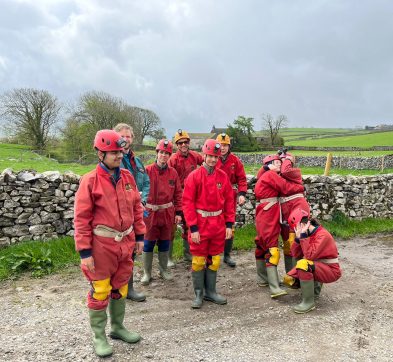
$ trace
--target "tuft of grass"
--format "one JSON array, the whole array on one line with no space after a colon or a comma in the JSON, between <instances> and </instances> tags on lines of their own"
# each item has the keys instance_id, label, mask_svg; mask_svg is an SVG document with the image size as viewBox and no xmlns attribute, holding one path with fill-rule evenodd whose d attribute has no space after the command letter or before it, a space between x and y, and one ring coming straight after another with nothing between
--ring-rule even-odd
<instances>
[{"instance_id":1,"label":"tuft of grass","mask_svg":"<svg viewBox=\"0 0 393 362\"><path fill-rule=\"evenodd\" d=\"M14 277L25 272L29 272L34 277L39 277L59 270L66 267L79 264L79 256L75 251L75 246L73 238L69 237L65 237L46 242L40 241L32 241L14 245L8 247L0 250L0 280Z\"/></svg>"}]
</instances>

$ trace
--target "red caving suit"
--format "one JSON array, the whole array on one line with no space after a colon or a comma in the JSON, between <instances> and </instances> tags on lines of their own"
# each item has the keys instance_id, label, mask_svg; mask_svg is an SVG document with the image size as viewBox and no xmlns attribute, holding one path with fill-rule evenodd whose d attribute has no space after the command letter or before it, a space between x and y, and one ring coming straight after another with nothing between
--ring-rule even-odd
<instances>
[{"instance_id":1,"label":"red caving suit","mask_svg":"<svg viewBox=\"0 0 393 362\"><path fill-rule=\"evenodd\" d=\"M255 251L263 254L255 256L258 258L263 258L263 255L272 247L278 247L278 237L280 233L280 205L278 201L269 208L269 202L264 202L259 204L256 209L256 216L255 218L257 234L256 244L260 247ZM254 192L257 200L272 198L276 198L285 192L296 193L300 193L304 191L303 185L301 185L287 181L283 178L273 171L265 171L256 183ZM269 209L264 210L265 207Z\"/></svg>"},{"instance_id":2,"label":"red caving suit","mask_svg":"<svg viewBox=\"0 0 393 362\"><path fill-rule=\"evenodd\" d=\"M238 194L242 194L245 196L247 189L247 181L245 172L244 167L242 163L238 157L231 153L229 153L224 161L222 157L219 157L218 163L217 163L216 167L224 171L228 176L232 186L233 191L234 203L235 212L236 212L237 198Z\"/></svg>"},{"instance_id":3,"label":"red caving suit","mask_svg":"<svg viewBox=\"0 0 393 362\"><path fill-rule=\"evenodd\" d=\"M338 252L336 244L331 234L326 229L319 225L310 236L300 239L300 245L296 242L292 243L291 251L294 257L301 259L303 258L313 261L315 266L314 272L307 272L294 268L287 274L293 277L303 280L315 280L324 283L329 283L337 281L342 275L339 263L328 263L317 260L324 259L333 259L338 257Z\"/></svg>"},{"instance_id":4,"label":"red caving suit","mask_svg":"<svg viewBox=\"0 0 393 362\"><path fill-rule=\"evenodd\" d=\"M151 241L156 240L170 240L172 236L175 216L175 211L181 211L181 206L182 190L179 177L175 169L169 166L163 169L158 168L156 161L152 164L145 167L150 180L150 189L146 204L156 205L162 205L172 202L174 205L164 209L160 209L155 211L151 209L146 205L146 208L149 213L148 217L144 219L147 231L144 238Z\"/></svg>"},{"instance_id":5,"label":"red caving suit","mask_svg":"<svg viewBox=\"0 0 393 362\"><path fill-rule=\"evenodd\" d=\"M184 188L184 183L186 178L192 171L196 170L198 166L202 165L203 159L201 155L195 151L189 150L188 156L184 156L179 150L171 156L168 162L168 165L174 168L177 172L180 179L181 187Z\"/></svg>"},{"instance_id":6,"label":"red caving suit","mask_svg":"<svg viewBox=\"0 0 393 362\"><path fill-rule=\"evenodd\" d=\"M133 264L132 256L135 245L135 235L143 235L146 230L143 220L143 210L140 195L132 175L128 170L120 169L120 178L114 187L112 176L98 165L96 169L83 176L75 198L74 219L75 233L74 237L77 251L86 250L91 250L94 259L95 273L91 273L85 266L81 266L83 272L89 281L103 280L109 278L112 289L118 289L127 284L132 272ZM94 235L92 230L98 225L104 225L119 231L125 231L133 224L134 230L128 235L123 237L122 241L118 242L111 238Z\"/></svg>"},{"instance_id":7,"label":"red caving suit","mask_svg":"<svg viewBox=\"0 0 393 362\"><path fill-rule=\"evenodd\" d=\"M282 220L287 221L292 211L298 208L308 212L310 215L310 207L305 197L300 197L281 203ZM285 179L291 182L298 184L303 185L302 177L300 169L292 167L292 163L289 159L284 159L282 163L280 175ZM284 225L281 230L282 239L287 240L289 236L290 227ZM286 197L294 195L295 193L289 192L289 190L285 190L284 194L280 194L280 197Z\"/></svg>"},{"instance_id":8,"label":"red caving suit","mask_svg":"<svg viewBox=\"0 0 393 362\"><path fill-rule=\"evenodd\" d=\"M189 231L188 239L190 246L190 251L193 256L213 256L221 254L224 250L226 225L230 224L230 228L235 220L234 201L232 188L228 178L225 172L219 169L215 168L212 174L208 174L207 169L203 166L190 174L186 180L183 195L183 211L187 223L192 230L196 227L200 234L200 245L191 241L191 231ZM210 212L222 210L221 214L217 216L210 216L204 217L196 211L198 209Z\"/></svg>"}]
</instances>

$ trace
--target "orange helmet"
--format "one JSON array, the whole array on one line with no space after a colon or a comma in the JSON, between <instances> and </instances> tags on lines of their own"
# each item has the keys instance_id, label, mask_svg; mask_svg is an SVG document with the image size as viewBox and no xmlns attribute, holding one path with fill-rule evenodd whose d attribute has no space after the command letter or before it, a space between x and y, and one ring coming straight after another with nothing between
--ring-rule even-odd
<instances>
[{"instance_id":1,"label":"orange helmet","mask_svg":"<svg viewBox=\"0 0 393 362\"><path fill-rule=\"evenodd\" d=\"M126 141L116 132L112 130L99 130L96 134L94 141L94 148L103 152L112 151L123 151L124 146L126 145Z\"/></svg>"},{"instance_id":2,"label":"orange helmet","mask_svg":"<svg viewBox=\"0 0 393 362\"><path fill-rule=\"evenodd\" d=\"M167 152L171 154L173 153L173 147L172 142L166 139L163 139L159 141L156 147L156 151L163 151Z\"/></svg>"},{"instance_id":3,"label":"orange helmet","mask_svg":"<svg viewBox=\"0 0 393 362\"><path fill-rule=\"evenodd\" d=\"M275 160L281 160L279 155L275 154L274 155L270 155L266 156L263 160L263 164L265 165Z\"/></svg>"},{"instance_id":4,"label":"orange helmet","mask_svg":"<svg viewBox=\"0 0 393 362\"><path fill-rule=\"evenodd\" d=\"M187 132L181 129L177 129L179 130L175 133L174 141L176 144L179 140L184 138L189 140L190 142L190 138Z\"/></svg>"},{"instance_id":5,"label":"orange helmet","mask_svg":"<svg viewBox=\"0 0 393 362\"><path fill-rule=\"evenodd\" d=\"M294 229L303 218L309 218L309 213L302 209L298 208L294 210L293 210L290 215L288 219L288 223L291 228Z\"/></svg>"},{"instance_id":6,"label":"orange helmet","mask_svg":"<svg viewBox=\"0 0 393 362\"><path fill-rule=\"evenodd\" d=\"M202 148L202 152L206 155L219 156L221 155L221 147L220 143L213 139L207 139L204 144Z\"/></svg>"},{"instance_id":7,"label":"orange helmet","mask_svg":"<svg viewBox=\"0 0 393 362\"><path fill-rule=\"evenodd\" d=\"M226 133L222 133L217 136L216 141L220 143L221 144L225 144L229 145L231 144L229 135L226 134Z\"/></svg>"}]
</instances>

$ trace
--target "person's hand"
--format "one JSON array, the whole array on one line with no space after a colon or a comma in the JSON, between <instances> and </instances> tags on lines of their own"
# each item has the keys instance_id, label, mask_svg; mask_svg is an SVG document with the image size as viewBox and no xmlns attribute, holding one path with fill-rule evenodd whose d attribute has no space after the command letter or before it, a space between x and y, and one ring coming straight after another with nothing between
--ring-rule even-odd
<instances>
[{"instance_id":1,"label":"person's hand","mask_svg":"<svg viewBox=\"0 0 393 362\"><path fill-rule=\"evenodd\" d=\"M91 255L90 257L84 258L81 259L81 265L82 265L86 266L90 273L95 273L94 259Z\"/></svg>"},{"instance_id":2,"label":"person's hand","mask_svg":"<svg viewBox=\"0 0 393 362\"><path fill-rule=\"evenodd\" d=\"M243 205L244 204L246 199L245 200L245 196L241 195L240 195L238 199L238 201L239 205Z\"/></svg>"},{"instance_id":3,"label":"person's hand","mask_svg":"<svg viewBox=\"0 0 393 362\"><path fill-rule=\"evenodd\" d=\"M182 217L180 215L176 215L175 218L175 224L181 224L182 222Z\"/></svg>"},{"instance_id":4,"label":"person's hand","mask_svg":"<svg viewBox=\"0 0 393 362\"><path fill-rule=\"evenodd\" d=\"M192 242L197 243L195 244L200 244L200 235L198 231L194 232L191 233L191 238Z\"/></svg>"},{"instance_id":5,"label":"person's hand","mask_svg":"<svg viewBox=\"0 0 393 362\"><path fill-rule=\"evenodd\" d=\"M137 255L141 255L143 251L144 243L143 241L137 241L135 246L136 252Z\"/></svg>"},{"instance_id":6,"label":"person's hand","mask_svg":"<svg viewBox=\"0 0 393 362\"><path fill-rule=\"evenodd\" d=\"M226 228L226 234L225 239L227 240L232 239L232 228Z\"/></svg>"},{"instance_id":7,"label":"person's hand","mask_svg":"<svg viewBox=\"0 0 393 362\"><path fill-rule=\"evenodd\" d=\"M301 234L303 233L307 233L307 231L310 225L310 221L309 221L305 224L299 223L294 229L296 238L300 238Z\"/></svg>"}]
</instances>

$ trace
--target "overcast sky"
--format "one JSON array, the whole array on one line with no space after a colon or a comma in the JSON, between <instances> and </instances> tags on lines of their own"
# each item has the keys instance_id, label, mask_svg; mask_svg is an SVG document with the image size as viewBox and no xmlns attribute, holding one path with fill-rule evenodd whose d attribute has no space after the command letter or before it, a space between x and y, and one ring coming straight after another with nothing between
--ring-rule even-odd
<instances>
[{"instance_id":1,"label":"overcast sky","mask_svg":"<svg viewBox=\"0 0 393 362\"><path fill-rule=\"evenodd\" d=\"M85 91L100 90L122 98L132 105L151 109L158 114L170 137L179 127L194 132L209 132L212 125L223 126L231 122L239 115L254 117L256 130L261 128L262 113L286 114L292 127L351 127L393 122L393 1L371 0L273 0L195 0L191 1L173 0L0 0L0 92L20 87L32 87L47 90L64 102L75 101Z\"/></svg>"}]
</instances>

